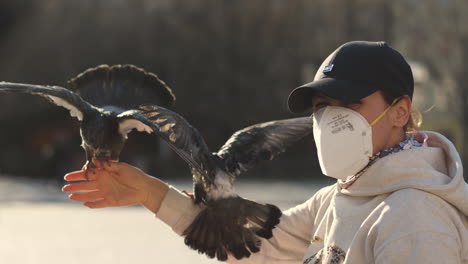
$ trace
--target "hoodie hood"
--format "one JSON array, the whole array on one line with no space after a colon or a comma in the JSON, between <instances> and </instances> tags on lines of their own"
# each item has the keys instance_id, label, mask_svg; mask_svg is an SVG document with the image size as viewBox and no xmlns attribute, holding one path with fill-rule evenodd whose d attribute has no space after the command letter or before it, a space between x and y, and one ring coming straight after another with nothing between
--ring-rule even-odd
<instances>
[{"instance_id":1,"label":"hoodie hood","mask_svg":"<svg viewBox=\"0 0 468 264\"><path fill-rule=\"evenodd\" d=\"M423 131L429 136L426 147L417 147L389 155L377 161L364 173L360 177L354 184L347 189L343 189L339 188L339 192L345 195L356 196L374 196L392 192L403 189L410 188L421 190L430 193L439 197L458 209L466 216L468 216L468 186L463 177L463 169L461 160L459 155L453 144L445 137L439 133Z\"/></svg>"}]
</instances>

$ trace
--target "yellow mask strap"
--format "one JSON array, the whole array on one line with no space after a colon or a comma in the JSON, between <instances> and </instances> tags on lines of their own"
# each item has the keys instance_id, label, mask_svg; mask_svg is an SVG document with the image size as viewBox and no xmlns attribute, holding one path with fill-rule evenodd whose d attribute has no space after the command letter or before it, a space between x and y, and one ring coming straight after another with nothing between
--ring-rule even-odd
<instances>
[{"instance_id":1,"label":"yellow mask strap","mask_svg":"<svg viewBox=\"0 0 468 264\"><path fill-rule=\"evenodd\" d=\"M370 125L371 127L375 125L380 119L382 119L385 114L389 111L391 107L397 103L400 98L400 97L396 98L395 98L390 106L385 109L385 111L380 114Z\"/></svg>"}]
</instances>

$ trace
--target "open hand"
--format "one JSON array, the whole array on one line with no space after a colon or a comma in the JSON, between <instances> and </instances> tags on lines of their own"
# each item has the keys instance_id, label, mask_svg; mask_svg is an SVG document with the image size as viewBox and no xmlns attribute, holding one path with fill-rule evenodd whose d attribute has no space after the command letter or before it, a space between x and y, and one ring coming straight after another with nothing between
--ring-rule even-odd
<instances>
[{"instance_id":1,"label":"open hand","mask_svg":"<svg viewBox=\"0 0 468 264\"><path fill-rule=\"evenodd\" d=\"M67 174L64 178L68 181L83 181L81 182L65 185L62 190L70 194L69 198L76 201L86 202L83 204L90 208L99 208L121 206L125 206L137 204L142 204L149 209L156 213L168 189L167 185L159 180L146 174L139 169L124 163L108 163L97 161L93 161L98 168L88 174L88 180L86 181L86 176L84 171L78 171Z\"/></svg>"}]
</instances>

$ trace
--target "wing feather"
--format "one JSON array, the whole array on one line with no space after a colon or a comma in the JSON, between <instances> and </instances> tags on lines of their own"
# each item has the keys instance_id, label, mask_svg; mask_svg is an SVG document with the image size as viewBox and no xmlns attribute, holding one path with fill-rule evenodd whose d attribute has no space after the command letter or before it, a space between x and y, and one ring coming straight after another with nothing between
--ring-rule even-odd
<instances>
[{"instance_id":1,"label":"wing feather","mask_svg":"<svg viewBox=\"0 0 468 264\"><path fill-rule=\"evenodd\" d=\"M225 166L226 171L236 176L243 172L248 170L255 166L260 162L266 160L272 160L281 153L296 142L309 134L313 131L312 123L312 118L308 117L280 120L257 124L238 131L232 135L224 145L220 149L217 154Z\"/></svg>"},{"instance_id":2,"label":"wing feather","mask_svg":"<svg viewBox=\"0 0 468 264\"><path fill-rule=\"evenodd\" d=\"M119 120L119 132L125 139L131 131L135 129L140 132L145 132L150 134L154 132L154 127L152 123L148 119L141 115L141 111L135 110L130 110L123 112L117 116Z\"/></svg>"},{"instance_id":3,"label":"wing feather","mask_svg":"<svg viewBox=\"0 0 468 264\"><path fill-rule=\"evenodd\" d=\"M117 117L122 118L130 116L140 122L140 125L143 130L150 128L152 132L160 137L169 144L169 145L182 159L188 163L189 167L195 169L206 178L208 184L213 182L216 171L216 165L213 156L209 150L204 140L196 128L190 125L183 117L176 113L163 107L151 105L141 106L139 110L132 110L122 113Z\"/></svg>"},{"instance_id":4,"label":"wing feather","mask_svg":"<svg viewBox=\"0 0 468 264\"><path fill-rule=\"evenodd\" d=\"M56 86L44 86L40 85L26 84L6 82L0 82L0 92L7 93L20 93L36 95L40 96L46 99L55 105L63 107L69 110L71 116L76 118L80 121L82 121L85 114L96 109L95 107L85 101L79 96L71 91L62 87Z\"/></svg>"},{"instance_id":5,"label":"wing feather","mask_svg":"<svg viewBox=\"0 0 468 264\"><path fill-rule=\"evenodd\" d=\"M147 71L134 65L98 65L100 66L88 69L69 81L67 86L73 91L89 102L104 109L109 108L114 109L118 108L123 109L119 113L129 109L133 109L139 105L149 103L169 107L173 105L176 99L170 87L155 74Z\"/></svg>"}]
</instances>

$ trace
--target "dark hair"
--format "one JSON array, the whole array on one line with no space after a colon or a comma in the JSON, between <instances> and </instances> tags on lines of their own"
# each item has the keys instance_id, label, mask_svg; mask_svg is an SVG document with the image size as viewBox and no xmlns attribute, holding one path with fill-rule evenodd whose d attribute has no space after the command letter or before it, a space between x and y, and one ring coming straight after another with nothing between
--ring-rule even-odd
<instances>
[{"instance_id":1,"label":"dark hair","mask_svg":"<svg viewBox=\"0 0 468 264\"><path fill-rule=\"evenodd\" d=\"M407 123L403 128L405 133L406 132L413 132L415 131L421 126L422 122L422 117L421 113L417 110L413 108L410 114L410 117ZM397 98L401 96L401 95L397 96L393 95L388 92L384 90L381 90L383 96L385 101L390 105Z\"/></svg>"}]
</instances>

